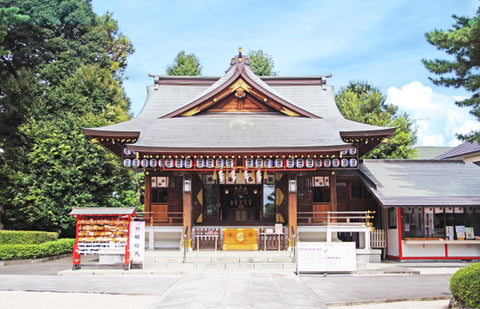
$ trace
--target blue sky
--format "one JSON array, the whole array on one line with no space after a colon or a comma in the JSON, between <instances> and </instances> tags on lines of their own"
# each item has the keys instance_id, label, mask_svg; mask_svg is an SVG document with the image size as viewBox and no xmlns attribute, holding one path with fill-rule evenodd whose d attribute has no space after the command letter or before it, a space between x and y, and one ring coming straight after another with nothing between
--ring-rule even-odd
<instances>
[{"instance_id":1,"label":"blue sky","mask_svg":"<svg viewBox=\"0 0 480 309\"><path fill-rule=\"evenodd\" d=\"M327 84L334 85L337 91L351 80L364 80L380 88L387 97L388 102L396 105L415 120L419 145L434 146L454 146L460 143L455 137L455 133L464 133L480 129L480 123L468 114L468 109L455 107L455 99L470 95L463 90L436 86L427 78L431 75L421 63L421 59L447 58L444 54L426 41L424 34L435 29L449 29L453 23L452 15L473 16L480 4L479 0L341 0L251 1L201 0L193 1L115 0L93 0L93 10L100 15L108 11L118 20L121 32L133 42L136 51L128 60L127 79L124 84L126 92L132 101L131 111L135 116L141 110L146 98L146 87L154 82L147 74L165 74L166 68L181 50L194 54L200 59L203 76L222 76L229 65L230 60L241 46L245 52L260 49L273 57L276 71L283 76L309 76L334 74Z\"/></svg>"}]
</instances>

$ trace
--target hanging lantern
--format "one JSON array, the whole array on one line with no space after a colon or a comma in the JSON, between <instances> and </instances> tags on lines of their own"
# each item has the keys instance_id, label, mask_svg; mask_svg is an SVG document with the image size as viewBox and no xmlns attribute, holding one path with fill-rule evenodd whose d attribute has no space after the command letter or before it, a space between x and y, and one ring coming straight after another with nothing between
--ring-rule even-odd
<instances>
[{"instance_id":1,"label":"hanging lantern","mask_svg":"<svg viewBox=\"0 0 480 309\"><path fill-rule=\"evenodd\" d=\"M331 159L327 158L328 159L324 159L323 163L324 167L329 168L331 165Z\"/></svg>"},{"instance_id":2,"label":"hanging lantern","mask_svg":"<svg viewBox=\"0 0 480 309\"><path fill-rule=\"evenodd\" d=\"M123 166L127 168L130 168L132 165L132 160L130 159L124 159L123 162Z\"/></svg>"},{"instance_id":3,"label":"hanging lantern","mask_svg":"<svg viewBox=\"0 0 480 309\"><path fill-rule=\"evenodd\" d=\"M165 162L165 167L168 168L173 168L174 166L174 160L170 158L168 159L166 159Z\"/></svg>"},{"instance_id":4,"label":"hanging lantern","mask_svg":"<svg viewBox=\"0 0 480 309\"><path fill-rule=\"evenodd\" d=\"M141 165L143 168L147 168L149 165L149 160L147 159L142 159L141 161Z\"/></svg>"},{"instance_id":5,"label":"hanging lantern","mask_svg":"<svg viewBox=\"0 0 480 309\"><path fill-rule=\"evenodd\" d=\"M306 162L306 167L309 168L313 168L315 164L315 162L313 158L308 158L304 161Z\"/></svg>"},{"instance_id":6,"label":"hanging lantern","mask_svg":"<svg viewBox=\"0 0 480 309\"><path fill-rule=\"evenodd\" d=\"M157 165L157 160L155 159L150 159L149 162L149 166L153 168L155 168Z\"/></svg>"},{"instance_id":7,"label":"hanging lantern","mask_svg":"<svg viewBox=\"0 0 480 309\"><path fill-rule=\"evenodd\" d=\"M348 167L349 163L349 160L345 158L344 157L341 161L341 167Z\"/></svg>"},{"instance_id":8,"label":"hanging lantern","mask_svg":"<svg viewBox=\"0 0 480 309\"><path fill-rule=\"evenodd\" d=\"M138 159L133 159L132 164L132 165L134 168L138 168L140 165L140 160Z\"/></svg>"},{"instance_id":9,"label":"hanging lantern","mask_svg":"<svg viewBox=\"0 0 480 309\"><path fill-rule=\"evenodd\" d=\"M184 167L189 169L193 167L193 160L189 158L188 158L184 160Z\"/></svg>"},{"instance_id":10,"label":"hanging lantern","mask_svg":"<svg viewBox=\"0 0 480 309\"><path fill-rule=\"evenodd\" d=\"M357 167L358 163L357 159L353 158L352 157L349 161L350 168L351 167Z\"/></svg>"},{"instance_id":11,"label":"hanging lantern","mask_svg":"<svg viewBox=\"0 0 480 309\"><path fill-rule=\"evenodd\" d=\"M275 160L275 167L278 168L283 168L283 160L279 158L278 158L276 159Z\"/></svg>"},{"instance_id":12,"label":"hanging lantern","mask_svg":"<svg viewBox=\"0 0 480 309\"><path fill-rule=\"evenodd\" d=\"M226 162L226 167L229 168L229 169L234 168L234 160L232 159L227 159Z\"/></svg>"},{"instance_id":13,"label":"hanging lantern","mask_svg":"<svg viewBox=\"0 0 480 309\"><path fill-rule=\"evenodd\" d=\"M340 163L340 160L338 158L334 158L332 161L332 166L335 168L339 167Z\"/></svg>"},{"instance_id":14,"label":"hanging lantern","mask_svg":"<svg viewBox=\"0 0 480 309\"><path fill-rule=\"evenodd\" d=\"M204 168L204 163L205 165L204 159L200 158L201 159L197 158L196 161L196 167L199 168Z\"/></svg>"},{"instance_id":15,"label":"hanging lantern","mask_svg":"<svg viewBox=\"0 0 480 309\"><path fill-rule=\"evenodd\" d=\"M288 192L291 193L296 193L297 191L297 180L295 179L289 179L288 182Z\"/></svg>"}]
</instances>

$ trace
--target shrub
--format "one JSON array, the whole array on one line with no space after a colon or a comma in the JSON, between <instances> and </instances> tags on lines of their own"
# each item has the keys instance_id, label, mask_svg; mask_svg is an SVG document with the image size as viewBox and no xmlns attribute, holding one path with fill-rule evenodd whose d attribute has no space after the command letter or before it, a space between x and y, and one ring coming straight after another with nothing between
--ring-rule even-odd
<instances>
[{"instance_id":1,"label":"shrub","mask_svg":"<svg viewBox=\"0 0 480 309\"><path fill-rule=\"evenodd\" d=\"M464 268L460 269L451 277L450 282L450 290L455 301L460 303L460 305L469 308L480 308L480 263L475 263Z\"/></svg>"},{"instance_id":2,"label":"shrub","mask_svg":"<svg viewBox=\"0 0 480 309\"><path fill-rule=\"evenodd\" d=\"M18 231L4 230L0 230L0 245L3 244L15 245L20 244L40 244L45 242L57 240L58 238L58 233L53 232L33 231Z\"/></svg>"},{"instance_id":3,"label":"shrub","mask_svg":"<svg viewBox=\"0 0 480 309\"><path fill-rule=\"evenodd\" d=\"M0 244L0 260L23 259L39 258L43 257L52 256L63 254L67 254L72 253L73 247L75 243L75 239L68 239L66 238L53 241L50 241L39 244L14 244L12 245Z\"/></svg>"}]
</instances>

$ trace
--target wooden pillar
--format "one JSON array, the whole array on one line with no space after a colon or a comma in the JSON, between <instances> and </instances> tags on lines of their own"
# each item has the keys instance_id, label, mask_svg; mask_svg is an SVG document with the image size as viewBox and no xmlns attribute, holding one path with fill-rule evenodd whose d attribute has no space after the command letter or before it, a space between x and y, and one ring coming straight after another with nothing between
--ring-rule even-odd
<instances>
[{"instance_id":1,"label":"wooden pillar","mask_svg":"<svg viewBox=\"0 0 480 309\"><path fill-rule=\"evenodd\" d=\"M290 248L293 244L294 245L293 241L292 228L298 239L297 226L297 192L291 192L289 189L288 198L288 224L289 242L289 246Z\"/></svg>"},{"instance_id":2,"label":"wooden pillar","mask_svg":"<svg viewBox=\"0 0 480 309\"><path fill-rule=\"evenodd\" d=\"M331 200L331 204L330 211L337 211L337 192L336 187L337 189L336 182L336 172L334 171L332 171L330 178L330 186Z\"/></svg>"},{"instance_id":3,"label":"wooden pillar","mask_svg":"<svg viewBox=\"0 0 480 309\"><path fill-rule=\"evenodd\" d=\"M190 191L187 191L183 190L183 229L182 238L184 234L187 228L188 228L187 236L188 248L191 248L192 223L192 201L191 182L190 185ZM185 177L183 184L185 188L185 181Z\"/></svg>"},{"instance_id":4,"label":"wooden pillar","mask_svg":"<svg viewBox=\"0 0 480 309\"><path fill-rule=\"evenodd\" d=\"M144 212L148 212L147 213L151 211L151 176L149 172L145 172L145 181L144 202ZM153 225L153 215L146 214L146 225Z\"/></svg>"}]
</instances>

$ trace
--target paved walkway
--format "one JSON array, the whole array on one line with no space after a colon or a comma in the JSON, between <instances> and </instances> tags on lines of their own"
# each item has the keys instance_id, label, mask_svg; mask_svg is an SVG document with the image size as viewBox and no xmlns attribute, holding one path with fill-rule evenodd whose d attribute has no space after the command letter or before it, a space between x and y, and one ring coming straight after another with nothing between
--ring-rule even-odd
<instances>
[{"instance_id":1,"label":"paved walkway","mask_svg":"<svg viewBox=\"0 0 480 309\"><path fill-rule=\"evenodd\" d=\"M468 263L385 263L360 265L360 275L297 276L292 273L271 273L237 272L150 274L148 269L124 272L120 270L89 270L89 272L75 272L75 276L60 276L53 274L61 270L66 273L65 266L70 267L71 259L67 258L40 264L0 266L0 308L30 308L34 303L36 308L62 308L68 305L69 308L237 308L327 308L327 306L358 305L358 308L385 308L375 304L407 300L429 300L433 302L409 303L409 307L419 308L447 304L450 293L448 289L449 277L460 267L468 265ZM396 306L389 303L388 308L403 308Z\"/></svg>"}]
</instances>

